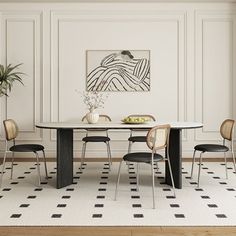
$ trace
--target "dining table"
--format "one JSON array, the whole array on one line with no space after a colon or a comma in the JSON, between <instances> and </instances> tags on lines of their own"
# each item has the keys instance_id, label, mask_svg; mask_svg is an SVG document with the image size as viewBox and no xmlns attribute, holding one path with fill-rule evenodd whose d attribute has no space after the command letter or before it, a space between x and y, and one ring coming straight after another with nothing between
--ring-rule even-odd
<instances>
[{"instance_id":1,"label":"dining table","mask_svg":"<svg viewBox=\"0 0 236 236\"><path fill-rule=\"evenodd\" d=\"M135 124L137 123L110 122L91 124L80 122L76 123L66 122L43 122L35 124L37 128L46 129L53 129L57 131L56 140L56 155L57 171L56 188L62 188L71 185L73 182L73 130L87 130L91 129L94 130L98 129L115 130L130 130L135 129L144 130L148 130L152 128L157 125L168 124L171 126L169 140L169 154L175 187L181 190L182 186L182 130L191 129L202 128L203 124L199 122L150 122ZM171 181L169 168L166 161L165 166L165 183L171 186Z\"/></svg>"}]
</instances>

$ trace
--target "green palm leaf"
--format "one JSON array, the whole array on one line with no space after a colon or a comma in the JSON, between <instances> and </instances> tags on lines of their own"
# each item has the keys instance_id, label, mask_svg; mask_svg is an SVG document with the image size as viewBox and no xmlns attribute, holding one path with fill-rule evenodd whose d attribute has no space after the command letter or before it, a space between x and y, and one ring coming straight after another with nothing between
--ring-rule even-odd
<instances>
[{"instance_id":1,"label":"green palm leaf","mask_svg":"<svg viewBox=\"0 0 236 236\"><path fill-rule=\"evenodd\" d=\"M17 81L23 85L22 78L21 78L24 73L16 71L13 71L16 69L23 64L21 63L22 64L18 64L14 66L13 66L10 64L8 64L5 68L4 66L0 64L0 96L4 96L2 95L8 96L8 91L11 92L12 88L14 82Z\"/></svg>"}]
</instances>

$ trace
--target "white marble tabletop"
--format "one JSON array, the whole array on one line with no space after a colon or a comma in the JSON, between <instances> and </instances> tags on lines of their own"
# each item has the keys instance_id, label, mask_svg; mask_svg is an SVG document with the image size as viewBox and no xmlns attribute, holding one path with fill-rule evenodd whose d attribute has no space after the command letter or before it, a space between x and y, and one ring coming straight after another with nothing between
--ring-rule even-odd
<instances>
[{"instance_id":1,"label":"white marble tabletop","mask_svg":"<svg viewBox=\"0 0 236 236\"><path fill-rule=\"evenodd\" d=\"M36 127L40 128L53 129L133 129L149 129L157 125L170 124L172 129L186 129L199 128L203 127L203 124L198 122L150 122L139 124L130 124L124 123L120 122L110 122L91 124L79 122L78 123L66 122L46 122L38 123L37 122Z\"/></svg>"}]
</instances>

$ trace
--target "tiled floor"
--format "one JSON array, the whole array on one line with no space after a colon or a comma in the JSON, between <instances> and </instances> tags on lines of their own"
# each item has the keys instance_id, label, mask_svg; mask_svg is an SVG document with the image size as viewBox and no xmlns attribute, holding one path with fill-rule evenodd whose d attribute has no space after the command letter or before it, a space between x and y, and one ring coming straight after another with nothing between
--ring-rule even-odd
<instances>
[{"instance_id":1,"label":"tiled floor","mask_svg":"<svg viewBox=\"0 0 236 236\"><path fill-rule=\"evenodd\" d=\"M150 165L142 164L140 170L140 192L136 191L136 187L135 166L130 166L129 172L125 165L122 171L120 189L118 193L118 200L114 201L115 184L117 175L118 163L113 163L111 171L109 171L108 165L100 162L94 163L90 162L84 165L81 173L78 168L79 164L75 162L74 177L74 182L72 185L62 189L55 189L55 180L56 172L55 163L48 163L50 179L46 180L44 178L40 188L36 186L37 180L36 169L34 163L17 163L14 167L14 176L12 180L9 179L11 169L7 168L4 177L3 186L0 192L0 226L15 225L32 226L41 225L90 226L128 226L133 225L156 226L173 226L188 225L193 226L236 225L236 176L231 164L229 167L229 179L225 180L225 167L220 163L205 163L202 170L201 187L196 189L196 172L194 181L189 179L190 163L183 163L183 190L176 190L176 198L174 198L170 187L161 183L164 175L164 167L163 163L159 163L159 168L156 172L156 202L157 207L154 211L152 208L152 196L149 173L150 169Z\"/></svg>"}]
</instances>

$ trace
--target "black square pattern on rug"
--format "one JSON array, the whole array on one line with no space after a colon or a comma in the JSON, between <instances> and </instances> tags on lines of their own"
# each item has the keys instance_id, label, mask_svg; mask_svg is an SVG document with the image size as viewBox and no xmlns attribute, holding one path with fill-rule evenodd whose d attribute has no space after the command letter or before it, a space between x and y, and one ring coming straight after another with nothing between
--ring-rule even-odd
<instances>
[{"instance_id":1,"label":"black square pattern on rug","mask_svg":"<svg viewBox=\"0 0 236 236\"><path fill-rule=\"evenodd\" d=\"M171 189L167 188L163 188L163 191L171 191Z\"/></svg>"},{"instance_id":2,"label":"black square pattern on rug","mask_svg":"<svg viewBox=\"0 0 236 236\"><path fill-rule=\"evenodd\" d=\"M58 208L62 208L66 207L66 204L58 204L57 206Z\"/></svg>"},{"instance_id":3,"label":"black square pattern on rug","mask_svg":"<svg viewBox=\"0 0 236 236\"><path fill-rule=\"evenodd\" d=\"M202 199L210 199L210 197L208 196L201 196Z\"/></svg>"},{"instance_id":4,"label":"black square pattern on rug","mask_svg":"<svg viewBox=\"0 0 236 236\"><path fill-rule=\"evenodd\" d=\"M216 217L219 218L226 218L228 217L224 214L216 214Z\"/></svg>"},{"instance_id":5,"label":"black square pattern on rug","mask_svg":"<svg viewBox=\"0 0 236 236\"><path fill-rule=\"evenodd\" d=\"M51 218L61 218L62 216L62 214L53 214L52 213Z\"/></svg>"},{"instance_id":6,"label":"black square pattern on rug","mask_svg":"<svg viewBox=\"0 0 236 236\"><path fill-rule=\"evenodd\" d=\"M35 195L31 195L26 198L30 199L35 199L37 197Z\"/></svg>"},{"instance_id":7,"label":"black square pattern on rug","mask_svg":"<svg viewBox=\"0 0 236 236\"><path fill-rule=\"evenodd\" d=\"M19 182L11 182L10 184L14 185L19 184Z\"/></svg>"},{"instance_id":8,"label":"black square pattern on rug","mask_svg":"<svg viewBox=\"0 0 236 236\"><path fill-rule=\"evenodd\" d=\"M92 218L102 218L102 214L94 214L93 213Z\"/></svg>"},{"instance_id":9,"label":"black square pattern on rug","mask_svg":"<svg viewBox=\"0 0 236 236\"><path fill-rule=\"evenodd\" d=\"M12 218L20 218L22 214L13 214L9 217Z\"/></svg>"},{"instance_id":10,"label":"black square pattern on rug","mask_svg":"<svg viewBox=\"0 0 236 236\"><path fill-rule=\"evenodd\" d=\"M72 196L64 195L66 196L62 196L62 199L70 199L71 197Z\"/></svg>"},{"instance_id":11,"label":"black square pattern on rug","mask_svg":"<svg viewBox=\"0 0 236 236\"><path fill-rule=\"evenodd\" d=\"M42 191L44 189L40 188L35 188L34 191Z\"/></svg>"},{"instance_id":12,"label":"black square pattern on rug","mask_svg":"<svg viewBox=\"0 0 236 236\"><path fill-rule=\"evenodd\" d=\"M167 199L175 199L177 197L173 196L166 196Z\"/></svg>"},{"instance_id":13,"label":"black square pattern on rug","mask_svg":"<svg viewBox=\"0 0 236 236\"><path fill-rule=\"evenodd\" d=\"M12 189L10 188L5 188L1 191L10 191Z\"/></svg>"},{"instance_id":14,"label":"black square pattern on rug","mask_svg":"<svg viewBox=\"0 0 236 236\"><path fill-rule=\"evenodd\" d=\"M204 190L200 188L196 188L195 191L202 191Z\"/></svg>"},{"instance_id":15,"label":"black square pattern on rug","mask_svg":"<svg viewBox=\"0 0 236 236\"><path fill-rule=\"evenodd\" d=\"M104 206L104 204L95 204L94 207L97 208L103 208Z\"/></svg>"},{"instance_id":16,"label":"black square pattern on rug","mask_svg":"<svg viewBox=\"0 0 236 236\"><path fill-rule=\"evenodd\" d=\"M143 206L140 204L132 204L132 207L135 208L141 208Z\"/></svg>"},{"instance_id":17,"label":"black square pattern on rug","mask_svg":"<svg viewBox=\"0 0 236 236\"><path fill-rule=\"evenodd\" d=\"M67 188L66 191L74 191L74 188ZM75 184L77 184L76 182Z\"/></svg>"},{"instance_id":18,"label":"black square pattern on rug","mask_svg":"<svg viewBox=\"0 0 236 236\"><path fill-rule=\"evenodd\" d=\"M131 196L132 199L140 199L140 196Z\"/></svg>"},{"instance_id":19,"label":"black square pattern on rug","mask_svg":"<svg viewBox=\"0 0 236 236\"><path fill-rule=\"evenodd\" d=\"M217 208L219 207L215 204L208 204L208 207L211 208Z\"/></svg>"},{"instance_id":20,"label":"black square pattern on rug","mask_svg":"<svg viewBox=\"0 0 236 236\"><path fill-rule=\"evenodd\" d=\"M179 208L181 206L178 204L170 204L170 207L173 208Z\"/></svg>"},{"instance_id":21,"label":"black square pattern on rug","mask_svg":"<svg viewBox=\"0 0 236 236\"><path fill-rule=\"evenodd\" d=\"M105 196L101 195L100 195L95 198L99 199L105 199Z\"/></svg>"},{"instance_id":22,"label":"black square pattern on rug","mask_svg":"<svg viewBox=\"0 0 236 236\"><path fill-rule=\"evenodd\" d=\"M108 176L101 176L101 179L108 179Z\"/></svg>"},{"instance_id":23,"label":"black square pattern on rug","mask_svg":"<svg viewBox=\"0 0 236 236\"><path fill-rule=\"evenodd\" d=\"M235 191L235 189L233 188L228 188L225 190L230 191Z\"/></svg>"},{"instance_id":24,"label":"black square pattern on rug","mask_svg":"<svg viewBox=\"0 0 236 236\"><path fill-rule=\"evenodd\" d=\"M18 207L25 208L26 208L30 206L30 204L22 204Z\"/></svg>"},{"instance_id":25,"label":"black square pattern on rug","mask_svg":"<svg viewBox=\"0 0 236 236\"><path fill-rule=\"evenodd\" d=\"M25 176L19 176L18 179L25 179Z\"/></svg>"},{"instance_id":26,"label":"black square pattern on rug","mask_svg":"<svg viewBox=\"0 0 236 236\"><path fill-rule=\"evenodd\" d=\"M99 188L98 191L106 191L106 188Z\"/></svg>"},{"instance_id":27,"label":"black square pattern on rug","mask_svg":"<svg viewBox=\"0 0 236 236\"><path fill-rule=\"evenodd\" d=\"M133 192L137 192L137 190L138 189L134 188L129 189Z\"/></svg>"},{"instance_id":28,"label":"black square pattern on rug","mask_svg":"<svg viewBox=\"0 0 236 236\"><path fill-rule=\"evenodd\" d=\"M183 214L175 214L175 216L174 214L175 218L185 218L185 215Z\"/></svg>"},{"instance_id":29,"label":"black square pattern on rug","mask_svg":"<svg viewBox=\"0 0 236 236\"><path fill-rule=\"evenodd\" d=\"M142 214L133 214L133 217L136 218L144 218L144 215Z\"/></svg>"}]
</instances>

